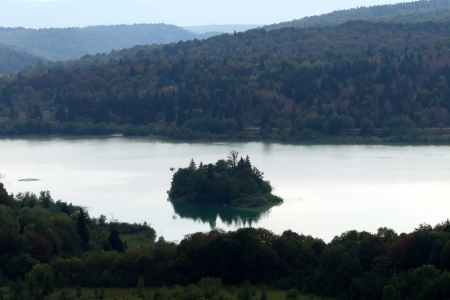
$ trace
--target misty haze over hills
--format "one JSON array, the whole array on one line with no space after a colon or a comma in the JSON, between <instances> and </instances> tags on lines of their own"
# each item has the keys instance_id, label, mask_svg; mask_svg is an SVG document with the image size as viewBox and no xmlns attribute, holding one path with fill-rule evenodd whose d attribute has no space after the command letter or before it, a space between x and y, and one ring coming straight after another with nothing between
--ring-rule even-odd
<instances>
[{"instance_id":1,"label":"misty haze over hills","mask_svg":"<svg viewBox=\"0 0 450 300\"><path fill-rule=\"evenodd\" d=\"M86 54L93 55L99 53L109 53L113 50L119 50L137 45L156 44L167 44L182 41L207 38L227 32L239 32L258 27L258 25L223 25L189 26L182 28L174 25L160 24L136 24L132 25L92 26L81 28L56 28L38 29L14 28L0 28L0 42L8 46L8 51L2 51L0 58L0 72L17 71L37 62L39 57L44 61L63 61L80 58ZM16 59L27 55L27 59Z\"/></svg>"},{"instance_id":2,"label":"misty haze over hills","mask_svg":"<svg viewBox=\"0 0 450 300\"><path fill-rule=\"evenodd\" d=\"M202 34L210 32L231 33L235 32L234 31L238 32L242 32L251 29L257 28L262 26L264 25L246 24L231 24L229 25L213 25L191 26L183 26L181 27L185 29L198 34Z\"/></svg>"},{"instance_id":3,"label":"misty haze over hills","mask_svg":"<svg viewBox=\"0 0 450 300\"><path fill-rule=\"evenodd\" d=\"M16 50L1 43L0 44L0 73L11 71L16 71L20 70L29 65L34 65L39 61L39 57L32 55L32 54Z\"/></svg>"},{"instance_id":4,"label":"misty haze over hills","mask_svg":"<svg viewBox=\"0 0 450 300\"><path fill-rule=\"evenodd\" d=\"M183 40L201 39L215 34L197 34L186 30L177 26L162 24L136 24L131 25L92 26L81 28L60 28L38 29L12 28L0 28L0 42L18 50L27 52L54 61L62 61L70 59L76 59L86 54L108 53L112 50L118 50L141 44L166 44L176 42Z\"/></svg>"}]
</instances>

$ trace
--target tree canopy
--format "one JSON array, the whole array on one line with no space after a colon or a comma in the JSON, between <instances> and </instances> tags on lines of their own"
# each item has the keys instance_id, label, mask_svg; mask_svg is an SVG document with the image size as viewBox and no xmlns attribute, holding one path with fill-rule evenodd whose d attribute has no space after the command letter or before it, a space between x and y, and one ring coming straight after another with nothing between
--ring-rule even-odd
<instances>
[{"instance_id":1,"label":"tree canopy","mask_svg":"<svg viewBox=\"0 0 450 300\"><path fill-rule=\"evenodd\" d=\"M65 63L48 63L26 71L18 78L0 78L0 134L60 133L65 134L102 134L120 131L130 135L162 134L177 138L194 138L203 132L214 135L238 136L247 128L261 128L261 137L272 132L298 140L306 140L313 135L335 136L355 130L362 136L377 134L380 138L390 139L400 135L419 134L423 128L441 128L450 126L449 82L450 78L450 22L398 23L376 23L353 21L338 26L282 29L269 31L257 29L231 35L226 34L201 41L197 40L159 46L139 46L105 55L97 55Z\"/></svg>"},{"instance_id":2,"label":"tree canopy","mask_svg":"<svg viewBox=\"0 0 450 300\"><path fill-rule=\"evenodd\" d=\"M168 192L169 200L176 203L197 203L230 205L238 207L246 207L253 208L263 206L268 206L282 203L282 199L271 194L272 188L269 182L263 180L263 173L251 164L249 156L244 159L238 156L238 152L233 150L230 153L227 160L222 159L213 164L204 164L201 162L197 168L193 158L187 168L180 168L174 173L170 189Z\"/></svg>"},{"instance_id":3,"label":"tree canopy","mask_svg":"<svg viewBox=\"0 0 450 300\"><path fill-rule=\"evenodd\" d=\"M348 21L360 20L371 21L383 21L406 22L448 20L448 16L450 12L450 3L446 0L430 0L426 1L420 0L415 1L396 3L395 4L377 5L367 7L363 6L355 8L334 11L330 13L315 16L305 17L301 19L265 26L267 30L277 29L285 27L306 27L319 26L336 25L344 23Z\"/></svg>"},{"instance_id":4,"label":"tree canopy","mask_svg":"<svg viewBox=\"0 0 450 300\"><path fill-rule=\"evenodd\" d=\"M229 284L266 284L279 289L292 289L321 296L345 299L424 299L449 299L450 292L450 220L433 226L421 224L408 233L396 233L393 229L382 227L373 233L354 230L342 233L326 243L321 239L287 230L278 235L264 228L241 228L234 231L215 230L188 234L179 242L167 241L162 237L155 241L155 230L146 224L134 224L122 223L112 220L108 222L104 216L93 218L83 209L83 218L89 232L87 248L83 247L82 235L78 230L80 208L69 203L63 211L63 202L52 200L49 192L43 192L38 196L31 193L21 193L10 196L0 184L0 286L9 285L12 299L37 299L52 293L56 288L75 287L135 287L143 282L149 287L196 284L205 288L222 283ZM148 243L128 246L123 240L134 236L140 243L146 238ZM205 299L214 299L211 289L205 289ZM189 167L200 168L193 161ZM234 158L230 155L230 164L234 164Z\"/></svg>"}]
</instances>

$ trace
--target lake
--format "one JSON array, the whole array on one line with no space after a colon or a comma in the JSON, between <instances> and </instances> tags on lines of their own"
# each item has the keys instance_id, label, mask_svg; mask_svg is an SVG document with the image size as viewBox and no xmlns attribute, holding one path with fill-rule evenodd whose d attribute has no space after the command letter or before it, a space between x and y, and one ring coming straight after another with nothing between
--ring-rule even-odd
<instances>
[{"instance_id":1,"label":"lake","mask_svg":"<svg viewBox=\"0 0 450 300\"><path fill-rule=\"evenodd\" d=\"M54 199L88 207L91 216L97 217L101 214L126 222L147 222L168 240L181 240L185 234L217 228L232 230L244 226L263 227L279 233L289 229L299 233L321 238L328 242L335 236L352 229L374 232L380 227L389 227L399 232L409 232L422 223L434 225L450 217L450 146L374 146L322 145L314 146L271 144L256 142L183 143L147 138L48 138L0 139L0 173L8 191L15 193L29 191L37 193L42 190L49 190ZM238 151L241 156L249 155L251 162L263 172L274 188L274 193L286 200L282 205L261 211L236 210L228 207L174 206L166 200L172 176L171 168L187 167L191 158L197 163L214 163L220 158L225 158L231 149ZM39 178L39 181L28 182L18 181L25 178Z\"/></svg>"}]
</instances>

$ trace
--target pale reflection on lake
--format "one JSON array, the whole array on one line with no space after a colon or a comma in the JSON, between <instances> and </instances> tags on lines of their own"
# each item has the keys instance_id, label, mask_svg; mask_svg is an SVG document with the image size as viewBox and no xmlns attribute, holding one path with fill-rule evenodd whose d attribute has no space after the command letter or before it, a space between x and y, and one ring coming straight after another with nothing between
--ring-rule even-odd
<instances>
[{"instance_id":1,"label":"pale reflection on lake","mask_svg":"<svg viewBox=\"0 0 450 300\"><path fill-rule=\"evenodd\" d=\"M433 225L450 217L450 147L444 146L307 146L255 143L176 143L148 138L94 138L90 139L44 138L0 139L0 172L9 192L17 192L49 190L54 198L89 207L91 216L106 215L127 222L148 222L156 229L157 233L170 240L181 240L185 234L217 228L230 230L243 226L264 227L278 233L288 229L321 238L329 242L337 234L354 229L375 232L378 227L390 227L398 232L411 231L419 224L425 222ZM249 155L252 163L262 170L275 188L275 193L285 199L285 203L266 211L240 211L225 207L192 207L174 206L168 201L166 192L170 187L172 173L169 168L186 167L192 157L197 162L212 163L225 156L233 148L244 156ZM41 181L18 182L25 178L37 178Z\"/></svg>"}]
</instances>

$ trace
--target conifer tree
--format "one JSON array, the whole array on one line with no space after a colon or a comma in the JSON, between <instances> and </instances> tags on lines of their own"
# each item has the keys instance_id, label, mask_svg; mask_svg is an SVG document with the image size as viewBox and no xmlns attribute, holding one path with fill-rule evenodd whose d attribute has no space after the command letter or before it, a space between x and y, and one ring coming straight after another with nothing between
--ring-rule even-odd
<instances>
[{"instance_id":1,"label":"conifer tree","mask_svg":"<svg viewBox=\"0 0 450 300\"><path fill-rule=\"evenodd\" d=\"M77 218L77 230L82 242L83 249L87 251L87 245L90 239L89 231L87 225L87 221L88 217L83 208L80 208Z\"/></svg>"},{"instance_id":2,"label":"conifer tree","mask_svg":"<svg viewBox=\"0 0 450 300\"><path fill-rule=\"evenodd\" d=\"M123 252L124 250L124 245L121 239L120 238L117 228L113 227L111 228L110 229L110 235L108 240L112 249L117 251L119 252Z\"/></svg>"},{"instance_id":3,"label":"conifer tree","mask_svg":"<svg viewBox=\"0 0 450 300\"><path fill-rule=\"evenodd\" d=\"M194 170L196 170L196 165L193 159L194 158L192 158L189 165L189 169Z\"/></svg>"},{"instance_id":4,"label":"conifer tree","mask_svg":"<svg viewBox=\"0 0 450 300\"><path fill-rule=\"evenodd\" d=\"M247 155L246 157L244 167L245 165L245 169L252 169L252 167L249 156Z\"/></svg>"}]
</instances>

